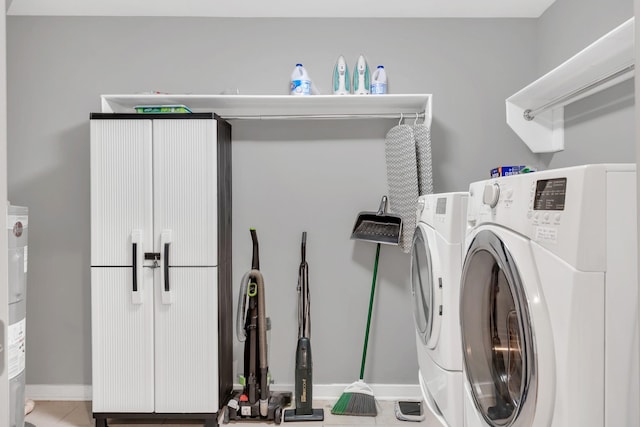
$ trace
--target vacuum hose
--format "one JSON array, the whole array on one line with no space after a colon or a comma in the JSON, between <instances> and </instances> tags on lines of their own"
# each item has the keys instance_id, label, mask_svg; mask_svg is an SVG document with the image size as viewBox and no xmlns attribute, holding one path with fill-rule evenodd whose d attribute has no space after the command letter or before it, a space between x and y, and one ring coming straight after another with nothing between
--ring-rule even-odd
<instances>
[{"instance_id":1,"label":"vacuum hose","mask_svg":"<svg viewBox=\"0 0 640 427\"><path fill-rule=\"evenodd\" d=\"M266 311L264 291L264 280L260 271L253 269L249 274L252 278L256 280L258 297L258 334L260 355L259 356L259 364L261 381L260 388L260 414L265 418L268 414L268 406L269 394L268 381L267 338L267 332Z\"/></svg>"},{"instance_id":2,"label":"vacuum hose","mask_svg":"<svg viewBox=\"0 0 640 427\"><path fill-rule=\"evenodd\" d=\"M236 323L236 336L239 342L245 342L246 338L245 323L245 314L247 303L247 295L248 285L251 279L251 271L248 271L243 277L241 281L240 286L237 310Z\"/></svg>"}]
</instances>

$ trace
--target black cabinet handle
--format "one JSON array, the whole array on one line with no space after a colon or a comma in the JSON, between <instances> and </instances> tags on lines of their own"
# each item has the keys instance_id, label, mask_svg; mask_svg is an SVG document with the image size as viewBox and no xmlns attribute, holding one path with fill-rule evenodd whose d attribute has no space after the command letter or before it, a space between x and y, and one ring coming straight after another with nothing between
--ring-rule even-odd
<instances>
[{"instance_id":1,"label":"black cabinet handle","mask_svg":"<svg viewBox=\"0 0 640 427\"><path fill-rule=\"evenodd\" d=\"M136 229L131 232L132 254L132 261L131 265L132 269L132 282L131 303L137 305L143 303L142 296L142 289L144 289L144 279L142 273L141 275L144 265L144 261L143 257L144 253L143 237L142 230Z\"/></svg>"},{"instance_id":2,"label":"black cabinet handle","mask_svg":"<svg viewBox=\"0 0 640 427\"><path fill-rule=\"evenodd\" d=\"M137 258L137 243L133 242L135 243L132 243L132 250L133 254L132 259L133 283L132 288L133 292L137 292L138 290L137 275L138 271Z\"/></svg>"},{"instance_id":3,"label":"black cabinet handle","mask_svg":"<svg viewBox=\"0 0 640 427\"><path fill-rule=\"evenodd\" d=\"M172 239L172 230L166 229L160 233L160 253L162 253L160 276L160 281L159 285L161 290L161 304L173 304L173 296L171 291L169 275L170 259L170 246Z\"/></svg>"},{"instance_id":4,"label":"black cabinet handle","mask_svg":"<svg viewBox=\"0 0 640 427\"><path fill-rule=\"evenodd\" d=\"M169 272L169 251L170 243L165 243L164 246L164 266L163 264L164 272L164 289L165 293L170 291Z\"/></svg>"}]
</instances>

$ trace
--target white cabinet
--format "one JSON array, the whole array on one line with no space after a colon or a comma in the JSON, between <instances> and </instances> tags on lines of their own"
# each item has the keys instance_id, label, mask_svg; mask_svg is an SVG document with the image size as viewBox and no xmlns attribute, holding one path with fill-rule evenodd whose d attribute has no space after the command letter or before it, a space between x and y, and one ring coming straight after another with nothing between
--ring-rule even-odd
<instances>
[{"instance_id":1,"label":"white cabinet","mask_svg":"<svg viewBox=\"0 0 640 427\"><path fill-rule=\"evenodd\" d=\"M91 119L91 268L93 411L99 425L118 413L162 415L197 414L212 423L224 397L232 389L231 362L231 244L230 125L210 113L177 115L93 114Z\"/></svg>"}]
</instances>

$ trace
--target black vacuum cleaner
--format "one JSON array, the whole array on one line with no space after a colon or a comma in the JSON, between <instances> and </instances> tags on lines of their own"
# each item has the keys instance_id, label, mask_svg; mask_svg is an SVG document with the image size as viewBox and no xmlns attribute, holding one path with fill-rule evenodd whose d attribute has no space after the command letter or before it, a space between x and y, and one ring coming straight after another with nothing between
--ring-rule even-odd
<instances>
[{"instance_id":1,"label":"black vacuum cleaner","mask_svg":"<svg viewBox=\"0 0 640 427\"><path fill-rule=\"evenodd\" d=\"M281 424L283 408L291 403L292 396L291 392L272 393L269 389L270 381L267 356L267 340L268 320L266 316L264 279L259 270L259 252L257 234L255 229L250 230L253 246L252 268L242 279L239 296L236 329L237 337L241 342L245 342L244 361L244 377L240 379L243 389L234 393L223 410L223 423L227 424L230 420L237 421L272 421L276 424Z\"/></svg>"},{"instance_id":2,"label":"black vacuum cleaner","mask_svg":"<svg viewBox=\"0 0 640 427\"><path fill-rule=\"evenodd\" d=\"M310 301L308 267L306 260L306 239L307 233L303 231L301 249L301 262L299 270L297 290L298 294L298 339L296 353L295 384L295 409L285 409L284 422L311 421L324 421L324 409L313 409L312 376L312 363L310 337Z\"/></svg>"}]
</instances>

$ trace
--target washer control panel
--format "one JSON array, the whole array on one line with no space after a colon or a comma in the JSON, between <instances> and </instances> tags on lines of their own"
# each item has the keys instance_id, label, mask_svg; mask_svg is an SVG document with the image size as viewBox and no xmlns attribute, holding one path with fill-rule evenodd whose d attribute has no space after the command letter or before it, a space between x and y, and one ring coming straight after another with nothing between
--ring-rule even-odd
<instances>
[{"instance_id":1,"label":"washer control panel","mask_svg":"<svg viewBox=\"0 0 640 427\"><path fill-rule=\"evenodd\" d=\"M473 237L476 228L486 226L519 234L575 266L580 271L603 271L607 267L608 233L623 226L616 219L628 214L636 220L633 210L637 185L635 164L592 164L496 178L471 183L466 226L467 238Z\"/></svg>"},{"instance_id":2,"label":"washer control panel","mask_svg":"<svg viewBox=\"0 0 640 427\"><path fill-rule=\"evenodd\" d=\"M474 183L470 186L471 200L467 221L467 226L472 227L485 222L498 222L505 225L513 226L524 234L540 240L555 241L565 212L565 205L567 193L567 177L561 176L546 179L538 173L492 179L487 181Z\"/></svg>"},{"instance_id":3,"label":"washer control panel","mask_svg":"<svg viewBox=\"0 0 640 427\"><path fill-rule=\"evenodd\" d=\"M534 226L543 225L559 225L562 218L562 213L565 207L566 191L567 177L532 181L529 196L530 204L527 216L531 219Z\"/></svg>"}]
</instances>

